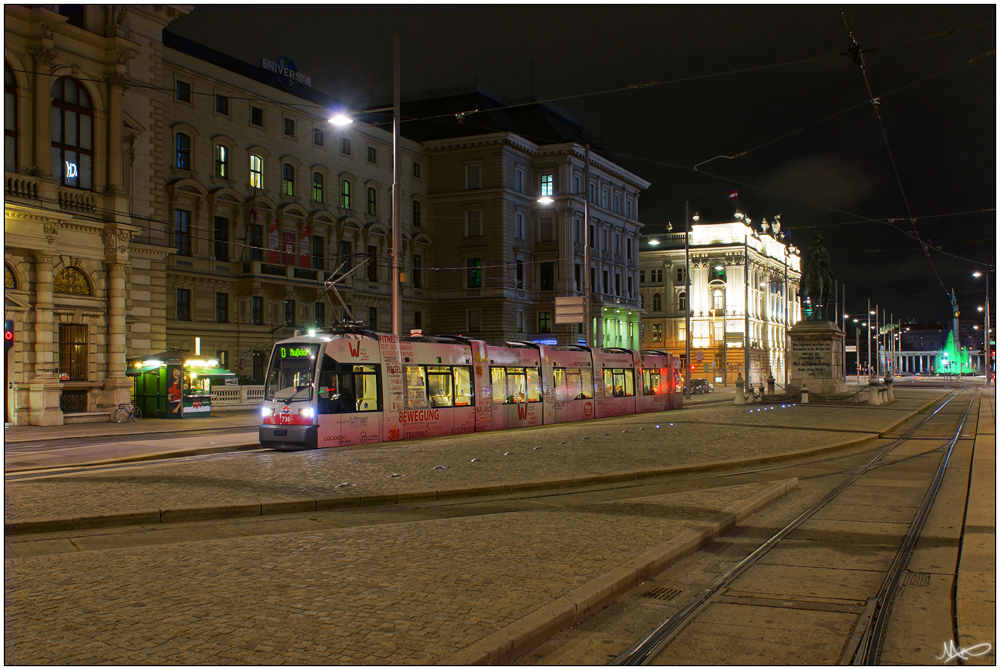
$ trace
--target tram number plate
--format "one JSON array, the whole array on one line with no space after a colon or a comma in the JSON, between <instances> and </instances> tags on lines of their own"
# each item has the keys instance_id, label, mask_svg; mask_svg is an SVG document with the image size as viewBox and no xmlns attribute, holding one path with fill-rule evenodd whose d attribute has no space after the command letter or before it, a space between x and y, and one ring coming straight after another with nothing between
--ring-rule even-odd
<instances>
[{"instance_id":1,"label":"tram number plate","mask_svg":"<svg viewBox=\"0 0 1000 670\"><path fill-rule=\"evenodd\" d=\"M280 423L283 424L291 424L292 422L292 416L289 414L281 414L280 417Z\"/></svg>"}]
</instances>

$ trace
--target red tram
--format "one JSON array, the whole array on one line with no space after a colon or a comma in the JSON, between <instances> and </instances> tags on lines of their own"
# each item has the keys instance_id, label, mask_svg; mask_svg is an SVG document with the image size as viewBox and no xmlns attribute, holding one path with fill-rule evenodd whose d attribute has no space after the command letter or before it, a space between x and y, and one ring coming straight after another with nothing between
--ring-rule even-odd
<instances>
[{"instance_id":1,"label":"red tram","mask_svg":"<svg viewBox=\"0 0 1000 670\"><path fill-rule=\"evenodd\" d=\"M666 352L545 345L525 342L509 342L499 345L456 336L412 336L403 338L356 328L340 328L308 335L300 335L275 343L267 371L259 439L262 445L283 448L311 448L361 444L525 427L681 408L680 360Z\"/></svg>"}]
</instances>

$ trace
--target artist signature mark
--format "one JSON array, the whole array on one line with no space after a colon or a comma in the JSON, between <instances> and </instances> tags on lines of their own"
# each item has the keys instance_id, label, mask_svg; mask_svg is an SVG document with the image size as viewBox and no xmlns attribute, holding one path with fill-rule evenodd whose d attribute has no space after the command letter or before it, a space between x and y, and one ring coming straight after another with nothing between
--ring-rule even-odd
<instances>
[{"instance_id":1,"label":"artist signature mark","mask_svg":"<svg viewBox=\"0 0 1000 670\"><path fill-rule=\"evenodd\" d=\"M989 643L982 643L966 649L956 647L953 641L944 643L942 655L934 657L944 662L948 662L956 658L967 660L972 657L981 656L990 652L992 648Z\"/></svg>"}]
</instances>

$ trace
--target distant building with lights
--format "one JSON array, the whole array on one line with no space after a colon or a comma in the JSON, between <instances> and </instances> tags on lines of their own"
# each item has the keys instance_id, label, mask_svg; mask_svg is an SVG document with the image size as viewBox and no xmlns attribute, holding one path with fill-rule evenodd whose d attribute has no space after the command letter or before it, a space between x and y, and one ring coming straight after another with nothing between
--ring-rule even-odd
<instances>
[{"instance_id":1,"label":"distant building with lights","mask_svg":"<svg viewBox=\"0 0 1000 670\"><path fill-rule=\"evenodd\" d=\"M700 223L692 225L689 233L671 233L641 236L639 256L642 306L642 348L665 350L685 360L688 337L691 345L691 360L686 362L691 378L704 377L715 383L731 386L740 374L745 380L744 353L748 342L750 357L749 382L759 384L772 374L780 387L784 382L787 365L787 331L802 318L798 293L801 276L801 258L797 249L786 242L776 226L763 230L738 219L728 223ZM685 310L690 310L690 335L686 330ZM749 277L744 278L747 258L749 262ZM688 292L687 269L690 273L690 296Z\"/></svg>"}]
</instances>

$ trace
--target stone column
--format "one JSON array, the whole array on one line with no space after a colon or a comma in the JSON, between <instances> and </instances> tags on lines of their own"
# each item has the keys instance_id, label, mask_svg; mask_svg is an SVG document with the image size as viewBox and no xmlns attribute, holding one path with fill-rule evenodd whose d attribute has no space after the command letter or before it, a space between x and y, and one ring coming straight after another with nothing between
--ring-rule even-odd
<instances>
[{"instance_id":1,"label":"stone column","mask_svg":"<svg viewBox=\"0 0 1000 670\"><path fill-rule=\"evenodd\" d=\"M130 399L131 380L126 376L126 335L125 274L129 264L129 242L131 235L129 231L113 224L107 224L103 235L105 244L105 260L108 271L108 289L107 293L108 307L107 332L108 338L107 363L104 387L104 405L113 407Z\"/></svg>"},{"instance_id":2,"label":"stone column","mask_svg":"<svg viewBox=\"0 0 1000 670\"><path fill-rule=\"evenodd\" d=\"M41 177L54 176L58 178L58 165L54 175L51 163L51 105L52 99L51 95L52 79L49 72L50 68L56 57L56 52L46 48L39 48L29 52L34 62L34 153L35 175Z\"/></svg>"},{"instance_id":3,"label":"stone column","mask_svg":"<svg viewBox=\"0 0 1000 670\"><path fill-rule=\"evenodd\" d=\"M62 425L63 418L59 403L61 388L58 378L58 363L54 333L53 304L53 271L54 257L40 253L35 256L34 327L34 376L29 383L28 412L28 425Z\"/></svg>"},{"instance_id":4,"label":"stone column","mask_svg":"<svg viewBox=\"0 0 1000 670\"><path fill-rule=\"evenodd\" d=\"M106 192L111 196L122 192L123 180L123 143L122 139L123 117L122 107L123 95L128 88L126 84L128 80L123 74L115 74L107 76L108 88L108 115Z\"/></svg>"}]
</instances>

